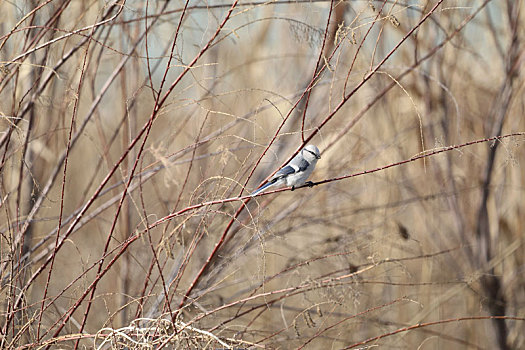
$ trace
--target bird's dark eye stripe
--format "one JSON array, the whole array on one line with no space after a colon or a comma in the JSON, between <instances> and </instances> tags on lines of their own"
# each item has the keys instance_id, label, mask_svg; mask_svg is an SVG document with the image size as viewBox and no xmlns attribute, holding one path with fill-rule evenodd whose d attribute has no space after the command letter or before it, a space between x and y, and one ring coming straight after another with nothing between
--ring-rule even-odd
<instances>
[{"instance_id":1,"label":"bird's dark eye stripe","mask_svg":"<svg viewBox=\"0 0 525 350\"><path fill-rule=\"evenodd\" d=\"M304 150L310 153L316 158L320 157L315 153L314 152L307 149Z\"/></svg>"}]
</instances>

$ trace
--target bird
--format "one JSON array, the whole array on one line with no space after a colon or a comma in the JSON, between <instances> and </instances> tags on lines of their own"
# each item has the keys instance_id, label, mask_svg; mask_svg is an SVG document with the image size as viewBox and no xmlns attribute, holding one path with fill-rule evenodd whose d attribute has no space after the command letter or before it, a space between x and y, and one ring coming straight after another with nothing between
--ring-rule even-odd
<instances>
[{"instance_id":1,"label":"bird","mask_svg":"<svg viewBox=\"0 0 525 350\"><path fill-rule=\"evenodd\" d=\"M292 192L296 186L300 186L304 184L313 185L311 181L306 182L306 181L313 171L316 165L317 161L321 158L319 149L314 145L307 145L286 165L278 171L268 181L268 182L251 193L252 197L271 187L284 185L292 187Z\"/></svg>"}]
</instances>

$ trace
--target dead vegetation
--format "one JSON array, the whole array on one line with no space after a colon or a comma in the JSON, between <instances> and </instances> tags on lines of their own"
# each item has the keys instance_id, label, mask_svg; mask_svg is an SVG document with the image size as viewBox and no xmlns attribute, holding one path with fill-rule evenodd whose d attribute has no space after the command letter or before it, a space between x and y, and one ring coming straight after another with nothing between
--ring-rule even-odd
<instances>
[{"instance_id":1,"label":"dead vegetation","mask_svg":"<svg viewBox=\"0 0 525 350\"><path fill-rule=\"evenodd\" d=\"M32 1L0 3L0 259L0 348L195 349L293 348L514 349L525 347L524 200L524 98L525 26L523 2L510 0L310 1L241 2L113 1ZM306 143L315 143L323 154L312 177L314 188L281 189L250 199L247 195Z\"/></svg>"}]
</instances>

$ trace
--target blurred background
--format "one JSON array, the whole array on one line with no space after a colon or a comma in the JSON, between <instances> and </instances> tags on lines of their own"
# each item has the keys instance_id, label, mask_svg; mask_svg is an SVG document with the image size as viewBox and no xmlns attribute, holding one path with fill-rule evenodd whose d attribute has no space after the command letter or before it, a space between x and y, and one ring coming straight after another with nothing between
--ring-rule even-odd
<instances>
[{"instance_id":1,"label":"blurred background","mask_svg":"<svg viewBox=\"0 0 525 350\"><path fill-rule=\"evenodd\" d=\"M122 349L163 348L261 348L516 349L524 347L525 296L524 107L525 3L511 0L240 1L46 1L0 2L0 245L1 251L0 348L36 347ZM317 145L323 154L310 181L331 180L317 186L242 199L309 142Z\"/></svg>"}]
</instances>

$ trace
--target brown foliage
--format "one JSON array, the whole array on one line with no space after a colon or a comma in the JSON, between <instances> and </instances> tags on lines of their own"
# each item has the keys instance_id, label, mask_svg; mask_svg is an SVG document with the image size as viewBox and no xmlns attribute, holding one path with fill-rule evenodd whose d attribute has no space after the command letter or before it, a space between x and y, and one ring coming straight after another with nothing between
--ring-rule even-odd
<instances>
[{"instance_id":1,"label":"brown foliage","mask_svg":"<svg viewBox=\"0 0 525 350\"><path fill-rule=\"evenodd\" d=\"M525 346L524 201L524 100L525 23L523 2L508 0L442 1L302 1L253 2L99 1L38 1L0 2L0 302L0 348L40 348L359 348L376 345L388 348L520 348ZM248 194L307 143L315 143L323 154L312 177L314 188L279 189L251 198Z\"/></svg>"}]
</instances>

